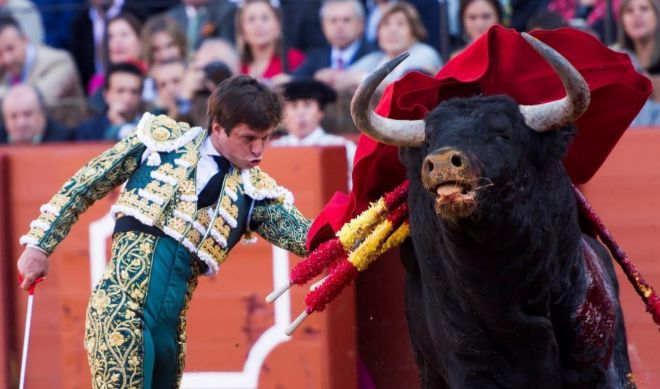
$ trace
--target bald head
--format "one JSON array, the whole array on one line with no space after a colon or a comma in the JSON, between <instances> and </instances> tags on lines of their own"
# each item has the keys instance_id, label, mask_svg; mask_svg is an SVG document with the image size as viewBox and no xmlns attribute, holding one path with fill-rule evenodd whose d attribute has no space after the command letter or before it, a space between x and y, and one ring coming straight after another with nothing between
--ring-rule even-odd
<instances>
[{"instance_id":1,"label":"bald head","mask_svg":"<svg viewBox=\"0 0 660 389\"><path fill-rule=\"evenodd\" d=\"M20 84L11 88L5 97L2 102L2 113L6 129L10 143L31 143L45 132L46 124L46 116L43 103L38 92L33 86L25 84Z\"/></svg>"}]
</instances>

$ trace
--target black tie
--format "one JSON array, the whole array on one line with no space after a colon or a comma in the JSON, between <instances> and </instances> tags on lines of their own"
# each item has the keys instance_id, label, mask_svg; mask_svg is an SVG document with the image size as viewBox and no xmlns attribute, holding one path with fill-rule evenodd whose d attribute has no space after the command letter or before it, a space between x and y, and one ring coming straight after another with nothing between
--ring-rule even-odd
<instances>
[{"instance_id":1,"label":"black tie","mask_svg":"<svg viewBox=\"0 0 660 389\"><path fill-rule=\"evenodd\" d=\"M218 166L219 170L208 182L198 196L198 200L197 207L198 209L210 206L218 200L224 176L229 171L229 162L225 157L212 155L213 158Z\"/></svg>"}]
</instances>

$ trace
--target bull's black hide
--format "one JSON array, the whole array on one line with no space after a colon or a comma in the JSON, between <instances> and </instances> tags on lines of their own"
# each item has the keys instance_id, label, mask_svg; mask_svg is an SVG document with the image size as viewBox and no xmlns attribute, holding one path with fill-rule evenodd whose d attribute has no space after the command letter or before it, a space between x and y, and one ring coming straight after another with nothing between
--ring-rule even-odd
<instances>
[{"instance_id":1,"label":"bull's black hide","mask_svg":"<svg viewBox=\"0 0 660 389\"><path fill-rule=\"evenodd\" d=\"M630 371L623 318L618 299L618 287L610 257L599 243L581 233L572 187L561 160L575 133L573 125L541 134L526 126L517 104L506 96L446 100L426 117L426 142L421 147L401 148L401 158L407 169L410 182L409 198L411 238L402 249L402 259L406 268L406 312L412 344L424 388L625 388L635 386L626 378ZM598 254L589 260L590 247Z\"/></svg>"}]
</instances>

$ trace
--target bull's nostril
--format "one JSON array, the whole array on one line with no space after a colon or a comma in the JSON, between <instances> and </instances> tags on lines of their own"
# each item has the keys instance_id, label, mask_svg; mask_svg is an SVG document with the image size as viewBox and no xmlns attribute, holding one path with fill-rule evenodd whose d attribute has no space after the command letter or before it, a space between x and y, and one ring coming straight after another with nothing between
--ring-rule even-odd
<instances>
[{"instance_id":1,"label":"bull's nostril","mask_svg":"<svg viewBox=\"0 0 660 389\"><path fill-rule=\"evenodd\" d=\"M432 172L434 168L434 165L432 161L428 160L426 162L426 169L428 172Z\"/></svg>"},{"instance_id":2,"label":"bull's nostril","mask_svg":"<svg viewBox=\"0 0 660 389\"><path fill-rule=\"evenodd\" d=\"M464 164L463 163L462 157L458 154L454 154L451 158L451 164L456 167L460 167Z\"/></svg>"}]
</instances>

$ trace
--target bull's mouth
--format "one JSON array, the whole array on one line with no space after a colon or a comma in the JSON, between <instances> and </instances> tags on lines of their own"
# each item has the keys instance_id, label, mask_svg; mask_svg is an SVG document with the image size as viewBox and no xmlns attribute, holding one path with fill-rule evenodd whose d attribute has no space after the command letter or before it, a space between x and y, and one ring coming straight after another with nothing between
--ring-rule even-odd
<instances>
[{"instance_id":1,"label":"bull's mouth","mask_svg":"<svg viewBox=\"0 0 660 389\"><path fill-rule=\"evenodd\" d=\"M444 181L435 186L434 192L436 193L435 208L436 213L442 218L447 219L455 219L470 216L476 207L476 192L474 186L470 183L462 181Z\"/></svg>"}]
</instances>

